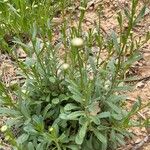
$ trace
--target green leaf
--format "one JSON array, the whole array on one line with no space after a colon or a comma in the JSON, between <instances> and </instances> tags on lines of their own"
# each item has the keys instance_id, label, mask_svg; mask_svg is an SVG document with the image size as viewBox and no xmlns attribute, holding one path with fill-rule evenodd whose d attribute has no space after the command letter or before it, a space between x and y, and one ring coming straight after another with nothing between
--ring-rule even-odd
<instances>
[{"instance_id":1,"label":"green leaf","mask_svg":"<svg viewBox=\"0 0 150 150\"><path fill-rule=\"evenodd\" d=\"M80 103L84 101L83 100L81 96L77 95L73 95L72 98L76 101Z\"/></svg>"},{"instance_id":2,"label":"green leaf","mask_svg":"<svg viewBox=\"0 0 150 150\"><path fill-rule=\"evenodd\" d=\"M52 101L52 103L56 105L57 104L59 103L59 99L58 98L54 98Z\"/></svg>"},{"instance_id":3,"label":"green leaf","mask_svg":"<svg viewBox=\"0 0 150 150\"><path fill-rule=\"evenodd\" d=\"M138 98L138 102L137 100L133 105L131 109L127 115L123 120L123 124L125 125L128 125L130 121L130 117L136 113L141 107L141 100L142 99Z\"/></svg>"},{"instance_id":4,"label":"green leaf","mask_svg":"<svg viewBox=\"0 0 150 150\"><path fill-rule=\"evenodd\" d=\"M14 6L9 3L7 3L8 6L11 11L19 17L22 17L18 14L17 10L13 7Z\"/></svg>"},{"instance_id":5,"label":"green leaf","mask_svg":"<svg viewBox=\"0 0 150 150\"><path fill-rule=\"evenodd\" d=\"M62 143L68 143L69 141L68 135L66 134L65 133L65 132L60 135L62 136L59 136L58 140Z\"/></svg>"},{"instance_id":6,"label":"green leaf","mask_svg":"<svg viewBox=\"0 0 150 150\"><path fill-rule=\"evenodd\" d=\"M77 118L78 117L86 115L85 114L85 112L83 111L76 111L69 114L65 114L65 113L60 114L60 118L62 119L69 120L76 120Z\"/></svg>"},{"instance_id":7,"label":"green leaf","mask_svg":"<svg viewBox=\"0 0 150 150\"><path fill-rule=\"evenodd\" d=\"M124 136L121 134L117 133L116 135L116 139L120 144L121 145L125 145L126 144L124 140Z\"/></svg>"},{"instance_id":8,"label":"green leaf","mask_svg":"<svg viewBox=\"0 0 150 150\"><path fill-rule=\"evenodd\" d=\"M122 114L118 114L112 113L111 117L112 116L115 120L121 121L123 117L123 115Z\"/></svg>"},{"instance_id":9,"label":"green leaf","mask_svg":"<svg viewBox=\"0 0 150 150\"><path fill-rule=\"evenodd\" d=\"M50 104L48 104L44 109L43 114L44 119L45 118L47 114L47 112L48 112L52 105Z\"/></svg>"},{"instance_id":10,"label":"green leaf","mask_svg":"<svg viewBox=\"0 0 150 150\"><path fill-rule=\"evenodd\" d=\"M140 20L144 17L146 9L146 6L144 6L139 13L134 21L133 25L135 26Z\"/></svg>"},{"instance_id":11,"label":"green leaf","mask_svg":"<svg viewBox=\"0 0 150 150\"><path fill-rule=\"evenodd\" d=\"M57 80L53 77L50 77L49 80L51 83L55 83L56 81Z\"/></svg>"},{"instance_id":12,"label":"green leaf","mask_svg":"<svg viewBox=\"0 0 150 150\"><path fill-rule=\"evenodd\" d=\"M110 112L103 112L97 115L99 119L100 117L100 119L103 118L107 118L111 116Z\"/></svg>"},{"instance_id":13,"label":"green leaf","mask_svg":"<svg viewBox=\"0 0 150 150\"><path fill-rule=\"evenodd\" d=\"M13 117L18 116L16 117L21 116L21 113L18 111L8 108L0 108L0 116L3 115L8 115L12 117L15 116Z\"/></svg>"},{"instance_id":14,"label":"green leaf","mask_svg":"<svg viewBox=\"0 0 150 150\"><path fill-rule=\"evenodd\" d=\"M79 146L77 145L70 145L66 146L66 147L72 150L79 150Z\"/></svg>"},{"instance_id":15,"label":"green leaf","mask_svg":"<svg viewBox=\"0 0 150 150\"><path fill-rule=\"evenodd\" d=\"M30 114L29 105L25 102L27 101L22 101L20 105L21 111L21 112L26 118L30 118Z\"/></svg>"},{"instance_id":16,"label":"green leaf","mask_svg":"<svg viewBox=\"0 0 150 150\"><path fill-rule=\"evenodd\" d=\"M81 108L73 103L70 103L68 104L64 107L65 112L66 111L75 110Z\"/></svg>"},{"instance_id":17,"label":"green leaf","mask_svg":"<svg viewBox=\"0 0 150 150\"><path fill-rule=\"evenodd\" d=\"M29 136L29 135L24 133L25 134L20 135L17 139L16 142L19 144L17 145L22 144L28 140Z\"/></svg>"},{"instance_id":18,"label":"green leaf","mask_svg":"<svg viewBox=\"0 0 150 150\"><path fill-rule=\"evenodd\" d=\"M95 58L91 56L89 56L89 62L94 73L95 71L96 73L96 65L94 61Z\"/></svg>"},{"instance_id":19,"label":"green leaf","mask_svg":"<svg viewBox=\"0 0 150 150\"><path fill-rule=\"evenodd\" d=\"M129 21L131 17L130 18L131 15L129 9L126 7L125 6L124 13L126 16Z\"/></svg>"},{"instance_id":20,"label":"green leaf","mask_svg":"<svg viewBox=\"0 0 150 150\"><path fill-rule=\"evenodd\" d=\"M77 85L73 85L76 84L71 82L71 84L74 84L69 86L68 87L68 88L73 95L72 96L73 99L78 102L82 103L83 99L82 97L83 97L81 93L80 92L79 87Z\"/></svg>"},{"instance_id":21,"label":"green leaf","mask_svg":"<svg viewBox=\"0 0 150 150\"><path fill-rule=\"evenodd\" d=\"M139 110L142 104L141 103L141 99L139 97L132 107L131 111L129 112L134 113Z\"/></svg>"},{"instance_id":22,"label":"green leaf","mask_svg":"<svg viewBox=\"0 0 150 150\"><path fill-rule=\"evenodd\" d=\"M28 145L28 150L35 150L34 146L32 142L29 142Z\"/></svg>"},{"instance_id":23,"label":"green leaf","mask_svg":"<svg viewBox=\"0 0 150 150\"><path fill-rule=\"evenodd\" d=\"M138 53L134 53L134 55L130 55L132 56L128 57L128 60L123 63L123 68L127 69L135 62L141 59L142 57L142 55Z\"/></svg>"},{"instance_id":24,"label":"green leaf","mask_svg":"<svg viewBox=\"0 0 150 150\"><path fill-rule=\"evenodd\" d=\"M32 119L35 127L36 129L37 130L42 132L44 130L44 126L43 117L40 115L41 116L33 115Z\"/></svg>"},{"instance_id":25,"label":"green leaf","mask_svg":"<svg viewBox=\"0 0 150 150\"><path fill-rule=\"evenodd\" d=\"M112 38L115 49L117 52L120 52L120 47L118 42L116 33L112 30L111 34L111 38Z\"/></svg>"},{"instance_id":26,"label":"green leaf","mask_svg":"<svg viewBox=\"0 0 150 150\"><path fill-rule=\"evenodd\" d=\"M107 143L102 143L101 150L107 150L108 149L108 145L107 144L109 143L105 142ZM105 134L105 137L107 137L107 134Z\"/></svg>"},{"instance_id":27,"label":"green leaf","mask_svg":"<svg viewBox=\"0 0 150 150\"><path fill-rule=\"evenodd\" d=\"M114 103L123 102L125 101L127 96L125 95L117 95L113 94L109 96L108 101L110 101ZM128 88L129 90L129 87Z\"/></svg>"},{"instance_id":28,"label":"green leaf","mask_svg":"<svg viewBox=\"0 0 150 150\"><path fill-rule=\"evenodd\" d=\"M117 148L117 147L116 134L114 129L112 129L110 135L110 140L112 141L113 145L113 147Z\"/></svg>"},{"instance_id":29,"label":"green leaf","mask_svg":"<svg viewBox=\"0 0 150 150\"><path fill-rule=\"evenodd\" d=\"M75 142L80 145L83 143L84 137L85 137L88 125L88 122L87 122L84 124L83 125L80 129L75 139Z\"/></svg>"},{"instance_id":30,"label":"green leaf","mask_svg":"<svg viewBox=\"0 0 150 150\"><path fill-rule=\"evenodd\" d=\"M107 139L104 135L99 132L99 130L95 129L93 131L98 140L102 142L103 144L107 144Z\"/></svg>"},{"instance_id":31,"label":"green leaf","mask_svg":"<svg viewBox=\"0 0 150 150\"><path fill-rule=\"evenodd\" d=\"M100 125L96 128L99 130L103 130L101 131L108 130L111 128L106 126Z\"/></svg>"},{"instance_id":32,"label":"green leaf","mask_svg":"<svg viewBox=\"0 0 150 150\"><path fill-rule=\"evenodd\" d=\"M29 125L28 125L23 128L24 130L25 131L30 134L33 133L33 134L37 134L38 133L33 127L30 123Z\"/></svg>"},{"instance_id":33,"label":"green leaf","mask_svg":"<svg viewBox=\"0 0 150 150\"><path fill-rule=\"evenodd\" d=\"M37 33L37 26L35 21L33 24L33 26L32 39L35 40Z\"/></svg>"},{"instance_id":34,"label":"green leaf","mask_svg":"<svg viewBox=\"0 0 150 150\"><path fill-rule=\"evenodd\" d=\"M68 86L68 88L72 94L77 95L80 97L82 97L82 95L78 89L78 87L70 86Z\"/></svg>"},{"instance_id":35,"label":"green leaf","mask_svg":"<svg viewBox=\"0 0 150 150\"><path fill-rule=\"evenodd\" d=\"M29 67L33 67L31 66L35 65L36 62L35 59L28 57L27 57L25 61L25 65Z\"/></svg>"},{"instance_id":36,"label":"green leaf","mask_svg":"<svg viewBox=\"0 0 150 150\"><path fill-rule=\"evenodd\" d=\"M36 148L36 150L44 150L44 147L43 149L44 145L44 144L39 143Z\"/></svg>"},{"instance_id":37,"label":"green leaf","mask_svg":"<svg viewBox=\"0 0 150 150\"><path fill-rule=\"evenodd\" d=\"M117 19L120 27L122 30L123 24L122 26L123 22L123 18L121 12L119 12L118 15Z\"/></svg>"},{"instance_id":38,"label":"green leaf","mask_svg":"<svg viewBox=\"0 0 150 150\"><path fill-rule=\"evenodd\" d=\"M111 102L105 102L109 105L108 106L112 108L112 110L113 110L118 113L121 113L121 109L116 105Z\"/></svg>"}]
</instances>

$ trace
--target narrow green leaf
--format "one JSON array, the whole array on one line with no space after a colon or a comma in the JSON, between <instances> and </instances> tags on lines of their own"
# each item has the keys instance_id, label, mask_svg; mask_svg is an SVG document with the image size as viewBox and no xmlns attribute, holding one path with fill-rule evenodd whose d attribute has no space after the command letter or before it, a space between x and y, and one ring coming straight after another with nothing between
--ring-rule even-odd
<instances>
[{"instance_id":1,"label":"narrow green leaf","mask_svg":"<svg viewBox=\"0 0 150 150\"><path fill-rule=\"evenodd\" d=\"M78 87L68 86L68 88L72 94L76 95L80 95L78 96L82 97L82 95L78 89Z\"/></svg>"},{"instance_id":2,"label":"narrow green leaf","mask_svg":"<svg viewBox=\"0 0 150 150\"><path fill-rule=\"evenodd\" d=\"M82 103L83 101L82 97L78 95L73 95L72 98L77 102Z\"/></svg>"},{"instance_id":3,"label":"narrow green leaf","mask_svg":"<svg viewBox=\"0 0 150 150\"><path fill-rule=\"evenodd\" d=\"M35 150L34 146L32 142L29 142L28 145L28 150Z\"/></svg>"},{"instance_id":4,"label":"narrow green leaf","mask_svg":"<svg viewBox=\"0 0 150 150\"><path fill-rule=\"evenodd\" d=\"M21 17L17 11L14 7L12 7L14 6L9 3L7 3L8 6L11 11L19 17Z\"/></svg>"},{"instance_id":5,"label":"narrow green leaf","mask_svg":"<svg viewBox=\"0 0 150 150\"><path fill-rule=\"evenodd\" d=\"M116 105L111 102L105 102L109 105L108 106L112 108L112 110L113 110L118 113L121 113L121 109Z\"/></svg>"},{"instance_id":6,"label":"narrow green leaf","mask_svg":"<svg viewBox=\"0 0 150 150\"><path fill-rule=\"evenodd\" d=\"M115 49L117 52L120 52L120 48L117 37L116 33L112 30L111 34L111 38L112 38Z\"/></svg>"},{"instance_id":7,"label":"narrow green leaf","mask_svg":"<svg viewBox=\"0 0 150 150\"><path fill-rule=\"evenodd\" d=\"M66 111L75 110L81 108L73 103L70 103L68 104L64 107L65 112Z\"/></svg>"},{"instance_id":8,"label":"narrow green leaf","mask_svg":"<svg viewBox=\"0 0 150 150\"><path fill-rule=\"evenodd\" d=\"M60 117L61 119L70 120L76 120L78 116L79 117L85 115L85 112L83 111L77 111L73 112L69 114L63 114L65 113L61 114L60 113Z\"/></svg>"},{"instance_id":9,"label":"narrow green leaf","mask_svg":"<svg viewBox=\"0 0 150 150\"><path fill-rule=\"evenodd\" d=\"M84 137L85 137L88 125L88 122L87 122L84 124L83 125L80 129L78 134L77 135L75 139L75 142L80 145L83 143Z\"/></svg>"},{"instance_id":10,"label":"narrow green leaf","mask_svg":"<svg viewBox=\"0 0 150 150\"><path fill-rule=\"evenodd\" d=\"M116 139L119 143L121 145L125 145L124 136L123 135L118 133L117 135L116 133Z\"/></svg>"},{"instance_id":11,"label":"narrow green leaf","mask_svg":"<svg viewBox=\"0 0 150 150\"><path fill-rule=\"evenodd\" d=\"M53 105L49 104L44 108L43 115L44 119L45 118L47 114L47 113L52 106Z\"/></svg>"},{"instance_id":12,"label":"narrow green leaf","mask_svg":"<svg viewBox=\"0 0 150 150\"><path fill-rule=\"evenodd\" d=\"M33 24L33 28L32 39L35 40L37 33L37 26L35 21Z\"/></svg>"},{"instance_id":13,"label":"narrow green leaf","mask_svg":"<svg viewBox=\"0 0 150 150\"><path fill-rule=\"evenodd\" d=\"M96 65L94 61L95 58L91 56L89 56L89 62L94 73L95 71L96 73Z\"/></svg>"},{"instance_id":14,"label":"narrow green leaf","mask_svg":"<svg viewBox=\"0 0 150 150\"><path fill-rule=\"evenodd\" d=\"M17 145L22 144L28 140L29 136L30 135L23 133L25 134L23 134L17 138L16 142L19 144Z\"/></svg>"},{"instance_id":15,"label":"narrow green leaf","mask_svg":"<svg viewBox=\"0 0 150 150\"><path fill-rule=\"evenodd\" d=\"M20 112L13 109L5 108L0 108L0 115L5 115L12 116L16 117L14 116L21 116L21 113Z\"/></svg>"},{"instance_id":16,"label":"narrow green leaf","mask_svg":"<svg viewBox=\"0 0 150 150\"><path fill-rule=\"evenodd\" d=\"M28 105L25 101L22 101L21 106L20 104L21 112L26 118L30 118L30 111Z\"/></svg>"},{"instance_id":17,"label":"narrow green leaf","mask_svg":"<svg viewBox=\"0 0 150 150\"><path fill-rule=\"evenodd\" d=\"M36 150L44 150L43 145L44 144L39 143L36 148Z\"/></svg>"},{"instance_id":18,"label":"narrow green leaf","mask_svg":"<svg viewBox=\"0 0 150 150\"><path fill-rule=\"evenodd\" d=\"M146 9L146 6L144 6L139 13L134 21L133 25L134 23L134 27L139 21L142 21L140 20L144 17Z\"/></svg>"},{"instance_id":19,"label":"narrow green leaf","mask_svg":"<svg viewBox=\"0 0 150 150\"><path fill-rule=\"evenodd\" d=\"M103 118L107 118L111 116L110 112L103 112L97 115L99 119L100 117L100 119Z\"/></svg>"},{"instance_id":20,"label":"narrow green leaf","mask_svg":"<svg viewBox=\"0 0 150 150\"><path fill-rule=\"evenodd\" d=\"M77 145L70 145L66 146L66 147L72 150L79 150L79 146Z\"/></svg>"},{"instance_id":21,"label":"narrow green leaf","mask_svg":"<svg viewBox=\"0 0 150 150\"><path fill-rule=\"evenodd\" d=\"M107 139L104 135L99 132L99 130L95 129L93 131L95 135L98 139L100 141L104 144L107 144Z\"/></svg>"},{"instance_id":22,"label":"narrow green leaf","mask_svg":"<svg viewBox=\"0 0 150 150\"><path fill-rule=\"evenodd\" d=\"M131 17L129 16L131 16L130 13L129 9L126 7L125 6L124 13L129 21Z\"/></svg>"}]
</instances>

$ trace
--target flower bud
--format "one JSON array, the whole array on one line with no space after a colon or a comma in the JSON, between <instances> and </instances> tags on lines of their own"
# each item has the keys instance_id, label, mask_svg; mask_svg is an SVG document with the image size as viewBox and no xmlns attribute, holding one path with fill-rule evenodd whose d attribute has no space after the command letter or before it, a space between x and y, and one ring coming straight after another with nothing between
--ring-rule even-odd
<instances>
[{"instance_id":1,"label":"flower bud","mask_svg":"<svg viewBox=\"0 0 150 150\"><path fill-rule=\"evenodd\" d=\"M1 127L1 132L5 132L7 129L8 128L7 125L5 125Z\"/></svg>"},{"instance_id":2,"label":"flower bud","mask_svg":"<svg viewBox=\"0 0 150 150\"><path fill-rule=\"evenodd\" d=\"M77 38L77 37L73 39L72 40L71 42L73 46L77 47L81 47L83 44L83 39L81 38Z\"/></svg>"},{"instance_id":3,"label":"flower bud","mask_svg":"<svg viewBox=\"0 0 150 150\"><path fill-rule=\"evenodd\" d=\"M69 68L69 64L65 63L62 65L62 69L65 70Z\"/></svg>"}]
</instances>

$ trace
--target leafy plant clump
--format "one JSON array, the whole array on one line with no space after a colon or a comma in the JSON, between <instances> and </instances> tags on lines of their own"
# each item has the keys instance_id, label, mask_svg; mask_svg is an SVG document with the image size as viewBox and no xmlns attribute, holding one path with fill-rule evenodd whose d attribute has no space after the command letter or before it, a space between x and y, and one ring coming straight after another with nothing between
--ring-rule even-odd
<instances>
[{"instance_id":1,"label":"leafy plant clump","mask_svg":"<svg viewBox=\"0 0 150 150\"><path fill-rule=\"evenodd\" d=\"M125 144L125 138L130 136L127 130L130 126L135 125L144 124L130 120L131 116L141 109L141 105L140 100L136 102L129 113L123 106L125 104L126 96L121 94L130 88L124 82L126 80L126 74L128 70L133 63L141 58L138 49L150 39L149 32L144 40L135 40L132 31L144 15L146 6L136 15L136 8L139 0L132 0L132 10L124 9L124 15L119 11L117 20L118 19L120 30L120 35L113 31L107 36L103 35L100 28L100 24L96 24L95 30L90 30L87 34L83 31L82 26L86 5L86 1L81 2L80 15L79 22L77 27L68 27L65 17L65 9L71 9L71 1L67 2L63 1L54 2L44 1L39 2L35 1L32 2L23 0L19 1L14 1L9 2L5 1L0 3L0 7L3 8L0 20L3 23L1 27L1 39L3 48L10 54L24 79L23 83L18 82L17 84L6 88L2 81L0 84L0 115L9 117L5 125L1 129L5 136L5 138L11 145L13 149L20 150L28 149L29 150L81 150L98 150L115 149L120 145ZM60 34L60 38L58 43L53 44L53 35L54 31L57 26L54 22L54 18L59 11L64 19L59 28ZM18 57L15 52L16 47L21 47L27 55L26 61L19 61ZM3 38L4 34L8 31L13 34L13 46L8 45ZM27 33L31 42L25 44L20 37L20 33ZM124 28L123 24L125 18L128 22L128 27ZM105 61L101 57L104 52L106 55ZM97 53L93 52L93 47L98 49Z\"/></svg>"}]
</instances>

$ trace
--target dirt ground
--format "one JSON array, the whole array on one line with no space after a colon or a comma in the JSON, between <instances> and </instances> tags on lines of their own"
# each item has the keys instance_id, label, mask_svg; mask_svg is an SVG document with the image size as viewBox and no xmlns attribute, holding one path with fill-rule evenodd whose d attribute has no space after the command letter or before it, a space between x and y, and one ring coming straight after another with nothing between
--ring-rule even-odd
<instances>
[{"instance_id":1,"label":"dirt ground","mask_svg":"<svg viewBox=\"0 0 150 150\"><path fill-rule=\"evenodd\" d=\"M124 7L130 7L131 1L132 0L91 0L88 4L84 22L83 27L85 31L89 29L90 28L94 28L95 22L99 21L98 20L98 15L95 10L97 10L99 5L102 5L103 9L102 13L101 26L104 33L104 34L108 34L111 29L116 30L116 32L118 28L116 16L117 14L116 12L122 11L123 6ZM132 68L132 72L134 76L138 77L139 80L136 81L134 90L132 92L128 92L128 101L126 106L131 107L136 100L139 95L142 99L142 103L145 104L149 102L150 100L150 42L149 42L140 49L140 51L143 57L140 61L135 63ZM120 148L120 150L150 150L150 128L146 128L142 127L144 128L131 128L130 131L135 135L132 141L128 141L127 145L123 147ZM15 68L9 56L5 54L0 54L0 75L3 75L3 79L8 86L13 77L13 82L17 82ZM149 3L147 9L147 11L142 22L139 23L137 28L134 31L135 35L142 38L144 35L142 34L150 30L150 1L148 0L147 0ZM143 119L150 117L150 108L146 108L140 112L139 113L137 117L139 117ZM145 0L140 0L139 9L146 3L146 0L144 1ZM0 125L1 123L2 125L3 121L1 118ZM71 24L75 25L75 21ZM76 0L78 5L79 0Z\"/></svg>"}]
</instances>

